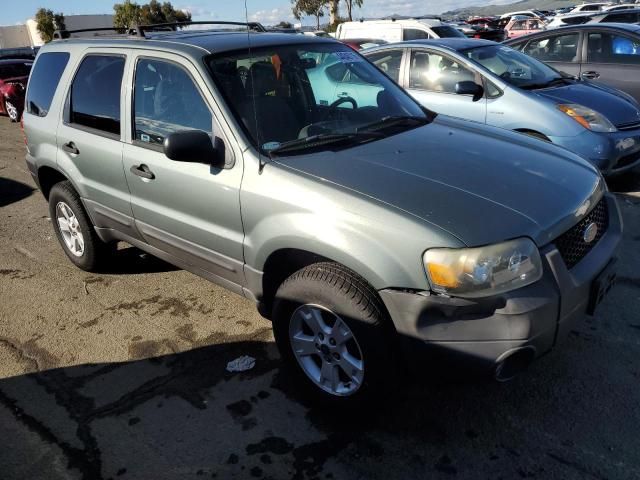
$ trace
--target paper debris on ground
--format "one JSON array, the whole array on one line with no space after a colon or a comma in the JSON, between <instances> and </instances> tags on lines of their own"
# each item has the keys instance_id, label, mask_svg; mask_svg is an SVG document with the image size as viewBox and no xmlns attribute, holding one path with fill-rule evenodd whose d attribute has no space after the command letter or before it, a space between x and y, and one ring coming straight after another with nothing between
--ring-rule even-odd
<instances>
[{"instance_id":1,"label":"paper debris on ground","mask_svg":"<svg viewBox=\"0 0 640 480\"><path fill-rule=\"evenodd\" d=\"M241 372L246 371L252 369L255 365L256 359L250 356L245 355L228 362L226 369L229 372Z\"/></svg>"}]
</instances>

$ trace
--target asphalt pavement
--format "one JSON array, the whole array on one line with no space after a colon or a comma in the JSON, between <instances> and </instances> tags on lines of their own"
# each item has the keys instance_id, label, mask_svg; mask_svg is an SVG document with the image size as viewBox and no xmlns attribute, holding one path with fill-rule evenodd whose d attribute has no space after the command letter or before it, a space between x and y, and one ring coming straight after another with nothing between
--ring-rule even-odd
<instances>
[{"instance_id":1,"label":"asphalt pavement","mask_svg":"<svg viewBox=\"0 0 640 480\"><path fill-rule=\"evenodd\" d=\"M24 163L24 145L19 126L0 119L0 458L0 479L151 479L215 478L222 479L420 479L424 478L497 479L640 479L640 174L628 174L609 185L618 195L625 222L625 234L619 253L619 282L593 318L586 318L561 346L535 363L526 372L509 383L411 378L390 398L380 400L375 408L357 412L342 412L306 403L281 369L269 322L259 316L251 302L123 244L106 273L92 274L78 270L66 259L53 233L46 202L33 183ZM225 364L244 354L256 358L255 368L243 373L228 374Z\"/></svg>"}]
</instances>

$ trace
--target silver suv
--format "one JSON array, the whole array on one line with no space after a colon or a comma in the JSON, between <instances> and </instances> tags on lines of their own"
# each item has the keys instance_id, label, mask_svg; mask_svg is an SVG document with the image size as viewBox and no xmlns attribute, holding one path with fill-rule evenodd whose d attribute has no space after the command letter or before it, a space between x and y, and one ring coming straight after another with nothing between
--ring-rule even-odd
<instances>
[{"instance_id":1,"label":"silver suv","mask_svg":"<svg viewBox=\"0 0 640 480\"><path fill-rule=\"evenodd\" d=\"M95 271L109 258L112 244L121 240L214 282L257 303L260 313L273 321L276 342L291 370L315 395L338 402L354 403L395 382L399 365L423 374L430 369L445 372L458 365L508 379L554 346L585 313L591 313L613 282L612 258L622 232L620 212L597 170L581 158L544 141L428 112L355 51L334 40L282 34L207 31L147 32L111 38L56 40L40 49L28 87L23 125L27 140L27 164L49 205L53 227L67 257L82 270Z\"/></svg>"}]
</instances>

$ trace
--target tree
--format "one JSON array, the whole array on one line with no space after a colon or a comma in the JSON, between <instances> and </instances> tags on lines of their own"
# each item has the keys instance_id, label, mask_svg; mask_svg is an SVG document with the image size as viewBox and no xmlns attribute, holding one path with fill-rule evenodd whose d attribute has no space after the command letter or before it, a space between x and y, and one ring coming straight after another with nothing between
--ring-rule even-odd
<instances>
[{"instance_id":1,"label":"tree","mask_svg":"<svg viewBox=\"0 0 640 480\"><path fill-rule=\"evenodd\" d=\"M141 24L146 25L160 23L169 23L191 21L191 14L188 12L184 12L181 10L175 10L170 2L161 3L156 0L152 0L147 4L141 6Z\"/></svg>"},{"instance_id":2,"label":"tree","mask_svg":"<svg viewBox=\"0 0 640 480\"><path fill-rule=\"evenodd\" d=\"M128 29L140 24L141 24L140 6L130 0L125 0L125 2L121 4L115 4L113 7L115 13L113 22L115 28L119 28Z\"/></svg>"},{"instance_id":3,"label":"tree","mask_svg":"<svg viewBox=\"0 0 640 480\"><path fill-rule=\"evenodd\" d=\"M67 27L65 27L64 15L61 13L54 13L51 9L40 8L36 13L35 18L37 25L37 30L44 42L48 42L53 39L53 35L56 30L63 30Z\"/></svg>"},{"instance_id":4,"label":"tree","mask_svg":"<svg viewBox=\"0 0 640 480\"><path fill-rule=\"evenodd\" d=\"M327 6L327 0L292 0L292 11L295 18L301 20L303 16L314 16L316 19L317 29L320 30L320 18L324 16L324 11Z\"/></svg>"},{"instance_id":5,"label":"tree","mask_svg":"<svg viewBox=\"0 0 640 480\"><path fill-rule=\"evenodd\" d=\"M170 2L161 3L156 0L152 0L147 4L140 5L130 0L126 0L121 4L115 4L113 8L115 12L114 19L114 28L131 28L136 25L147 25L161 23L170 23L191 21L191 14L174 8Z\"/></svg>"},{"instance_id":6,"label":"tree","mask_svg":"<svg viewBox=\"0 0 640 480\"><path fill-rule=\"evenodd\" d=\"M337 23L339 19L339 0L329 0L329 10L330 18L329 25L334 27Z\"/></svg>"},{"instance_id":7,"label":"tree","mask_svg":"<svg viewBox=\"0 0 640 480\"><path fill-rule=\"evenodd\" d=\"M346 5L347 9L347 13L348 21L353 21L353 8L354 6L358 7L362 7L364 0L345 0Z\"/></svg>"},{"instance_id":8,"label":"tree","mask_svg":"<svg viewBox=\"0 0 640 480\"><path fill-rule=\"evenodd\" d=\"M293 28L293 24L287 21L282 21L276 25L276 27L284 29L289 29Z\"/></svg>"}]
</instances>

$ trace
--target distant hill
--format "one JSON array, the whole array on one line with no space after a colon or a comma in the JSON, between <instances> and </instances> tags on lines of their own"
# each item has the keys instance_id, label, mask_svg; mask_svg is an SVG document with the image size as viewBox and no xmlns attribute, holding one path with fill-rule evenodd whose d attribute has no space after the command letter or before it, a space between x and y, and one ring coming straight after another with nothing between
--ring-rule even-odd
<instances>
[{"instance_id":1,"label":"distant hill","mask_svg":"<svg viewBox=\"0 0 640 480\"><path fill-rule=\"evenodd\" d=\"M581 0L522 0L514 3L497 5L490 5L479 7L467 7L449 11L443 13L442 17L460 17L465 18L469 16L483 16L498 15L517 10L539 9L540 10L553 10L583 3Z\"/></svg>"}]
</instances>

